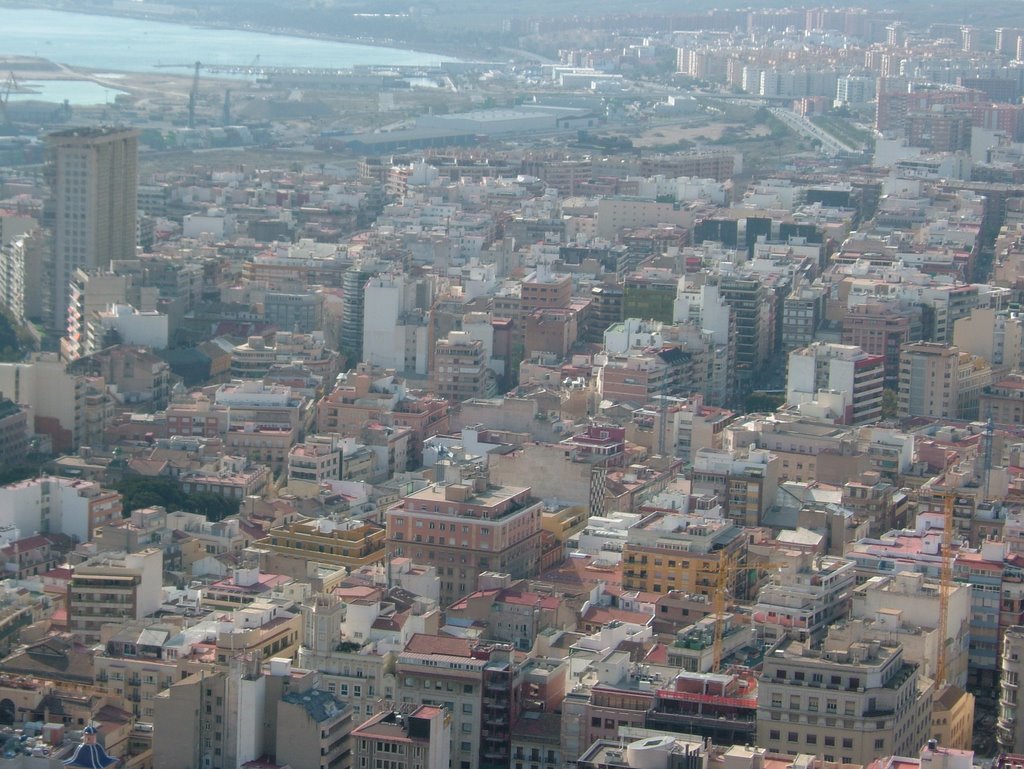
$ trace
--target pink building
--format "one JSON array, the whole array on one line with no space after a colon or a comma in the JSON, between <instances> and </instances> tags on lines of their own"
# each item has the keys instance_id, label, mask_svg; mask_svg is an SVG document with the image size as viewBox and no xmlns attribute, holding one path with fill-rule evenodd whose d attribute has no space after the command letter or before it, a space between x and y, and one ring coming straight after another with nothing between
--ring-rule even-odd
<instances>
[{"instance_id":1,"label":"pink building","mask_svg":"<svg viewBox=\"0 0 1024 769\"><path fill-rule=\"evenodd\" d=\"M409 557L418 563L435 566L441 579L440 599L444 606L478 589L478 578L481 573L490 571L508 574L515 580L535 576L539 567L541 544L542 503L532 497L530 488L491 485L485 478L474 478L471 483L434 484L407 496L387 512L387 552L389 558L400 556Z\"/></svg>"}]
</instances>

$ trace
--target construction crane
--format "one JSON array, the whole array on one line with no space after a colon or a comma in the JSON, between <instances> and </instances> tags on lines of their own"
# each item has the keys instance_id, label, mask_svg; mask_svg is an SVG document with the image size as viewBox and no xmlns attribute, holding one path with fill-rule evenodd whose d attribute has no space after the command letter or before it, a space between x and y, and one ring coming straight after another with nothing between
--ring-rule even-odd
<instances>
[{"instance_id":1,"label":"construction crane","mask_svg":"<svg viewBox=\"0 0 1024 769\"><path fill-rule=\"evenodd\" d=\"M773 562L760 562L751 564L730 562L723 553L716 576L716 583L713 596L712 607L714 615L713 654L712 672L720 671L723 654L723 641L725 626L726 597L730 590L730 584L734 576L741 573L748 573L753 570L764 571L783 568L786 564Z\"/></svg>"},{"instance_id":2,"label":"construction crane","mask_svg":"<svg viewBox=\"0 0 1024 769\"><path fill-rule=\"evenodd\" d=\"M12 123L7 110L10 94L14 91L18 91L18 83L14 72L11 71L4 85L4 90L0 97L0 119L4 126L10 126Z\"/></svg>"},{"instance_id":3,"label":"construction crane","mask_svg":"<svg viewBox=\"0 0 1024 769\"><path fill-rule=\"evenodd\" d=\"M940 552L939 616L938 626L939 636L935 680L937 688L943 686L946 682L948 655L948 642L949 603L952 586L953 559L952 546L956 494L947 490L943 495L943 534Z\"/></svg>"},{"instance_id":4,"label":"construction crane","mask_svg":"<svg viewBox=\"0 0 1024 769\"><path fill-rule=\"evenodd\" d=\"M188 128L195 128L195 110L198 93L201 66L201 62L197 61L194 64L194 76L189 94L188 105Z\"/></svg>"}]
</instances>

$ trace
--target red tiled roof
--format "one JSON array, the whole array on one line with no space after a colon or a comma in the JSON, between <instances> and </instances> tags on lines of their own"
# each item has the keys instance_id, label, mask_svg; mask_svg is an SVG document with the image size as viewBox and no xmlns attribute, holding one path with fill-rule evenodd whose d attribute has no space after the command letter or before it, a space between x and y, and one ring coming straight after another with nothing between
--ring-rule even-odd
<instances>
[{"instance_id":1,"label":"red tiled roof","mask_svg":"<svg viewBox=\"0 0 1024 769\"><path fill-rule=\"evenodd\" d=\"M438 654L467 658L471 656L471 646L469 641L465 639L419 634L415 634L409 641L405 649L408 652L422 654Z\"/></svg>"}]
</instances>

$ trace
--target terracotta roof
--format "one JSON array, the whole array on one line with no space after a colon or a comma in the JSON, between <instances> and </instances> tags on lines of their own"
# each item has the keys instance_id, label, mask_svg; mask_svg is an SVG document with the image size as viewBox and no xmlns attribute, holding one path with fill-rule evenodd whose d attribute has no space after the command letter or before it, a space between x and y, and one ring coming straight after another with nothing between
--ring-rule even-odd
<instances>
[{"instance_id":1,"label":"terracotta roof","mask_svg":"<svg viewBox=\"0 0 1024 769\"><path fill-rule=\"evenodd\" d=\"M648 625L652 620L654 615L618 609L590 606L581 618L582 622L604 625L614 621L627 622L642 625Z\"/></svg>"},{"instance_id":2,"label":"terracotta roof","mask_svg":"<svg viewBox=\"0 0 1024 769\"><path fill-rule=\"evenodd\" d=\"M409 641L404 651L421 654L438 654L457 657L471 657L471 643L466 639L436 636L416 633Z\"/></svg>"}]
</instances>

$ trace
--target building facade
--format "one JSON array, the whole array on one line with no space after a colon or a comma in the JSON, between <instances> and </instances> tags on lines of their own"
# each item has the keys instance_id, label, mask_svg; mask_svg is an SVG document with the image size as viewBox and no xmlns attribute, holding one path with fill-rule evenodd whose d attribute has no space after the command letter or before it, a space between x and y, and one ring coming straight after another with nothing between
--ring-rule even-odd
<instances>
[{"instance_id":1,"label":"building facade","mask_svg":"<svg viewBox=\"0 0 1024 769\"><path fill-rule=\"evenodd\" d=\"M532 497L530 488L491 485L485 478L474 478L469 483L435 484L407 496L387 512L387 557L408 556L418 563L436 566L441 577L441 603L446 605L478 589L478 580L481 573L491 571L509 574L514 580L535 576L540 562L543 503Z\"/></svg>"},{"instance_id":2,"label":"building facade","mask_svg":"<svg viewBox=\"0 0 1024 769\"><path fill-rule=\"evenodd\" d=\"M54 221L53 328L63 328L68 301L68 287L75 269L107 268L111 261L134 259L136 252L137 171L138 133L132 130L104 128L74 128L47 136L47 175L51 185Z\"/></svg>"}]
</instances>

